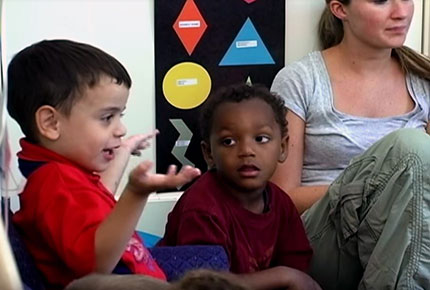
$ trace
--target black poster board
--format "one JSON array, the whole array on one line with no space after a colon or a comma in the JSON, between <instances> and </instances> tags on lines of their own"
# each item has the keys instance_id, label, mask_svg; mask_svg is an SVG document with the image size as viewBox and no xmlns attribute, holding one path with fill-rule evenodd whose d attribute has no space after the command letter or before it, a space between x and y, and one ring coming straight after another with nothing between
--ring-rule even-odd
<instances>
[{"instance_id":1,"label":"black poster board","mask_svg":"<svg viewBox=\"0 0 430 290\"><path fill-rule=\"evenodd\" d=\"M199 110L209 92L221 86L241 82L261 83L270 86L276 73L284 66L285 42L285 0L154 0L155 10L155 86L156 108L156 126L162 133L157 137L156 152L157 172L165 172L169 164L183 165L188 164L194 165L205 172L206 166L201 153L198 120ZM198 94L196 101L187 104L189 95Z\"/></svg>"}]
</instances>

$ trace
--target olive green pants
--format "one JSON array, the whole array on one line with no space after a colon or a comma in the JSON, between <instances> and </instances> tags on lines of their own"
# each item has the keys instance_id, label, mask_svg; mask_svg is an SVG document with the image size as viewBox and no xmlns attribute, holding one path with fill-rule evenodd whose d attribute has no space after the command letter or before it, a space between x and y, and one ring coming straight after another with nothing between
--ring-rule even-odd
<instances>
[{"instance_id":1,"label":"olive green pants","mask_svg":"<svg viewBox=\"0 0 430 290\"><path fill-rule=\"evenodd\" d=\"M332 184L323 198L303 214L303 219L307 233L314 251L310 272L311 276L318 281L324 290L339 289L345 290L356 289L430 289L430 136L416 129L402 129L388 135L373 145L362 155L353 159L350 164Z\"/></svg>"}]
</instances>

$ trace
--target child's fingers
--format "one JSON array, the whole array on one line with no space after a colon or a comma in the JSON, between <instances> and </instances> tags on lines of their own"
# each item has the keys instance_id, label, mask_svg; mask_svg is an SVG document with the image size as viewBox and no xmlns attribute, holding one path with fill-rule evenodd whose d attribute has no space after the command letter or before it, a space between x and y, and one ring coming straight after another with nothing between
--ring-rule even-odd
<instances>
[{"instance_id":1,"label":"child's fingers","mask_svg":"<svg viewBox=\"0 0 430 290\"><path fill-rule=\"evenodd\" d=\"M136 156L141 156L141 150L143 150L149 147L150 147L150 142L146 141L144 141L136 145L136 147L133 151L132 149L131 155Z\"/></svg>"},{"instance_id":2,"label":"child's fingers","mask_svg":"<svg viewBox=\"0 0 430 290\"><path fill-rule=\"evenodd\" d=\"M159 132L156 128L153 132L145 134L139 134L133 135L123 140L123 145L124 143L126 147L128 147L132 155L137 155L138 157L140 153L137 153L138 150L142 150L147 148L151 145L150 140L154 138Z\"/></svg>"},{"instance_id":3,"label":"child's fingers","mask_svg":"<svg viewBox=\"0 0 430 290\"><path fill-rule=\"evenodd\" d=\"M193 167L188 165L182 167L180 171L178 173L177 170L177 166L175 165L170 165L168 168L167 173L164 175L159 175L160 177L163 176L159 185L162 189L167 188L181 187L183 185L193 180L193 179L201 174L199 169Z\"/></svg>"},{"instance_id":4,"label":"child's fingers","mask_svg":"<svg viewBox=\"0 0 430 290\"><path fill-rule=\"evenodd\" d=\"M159 135L159 131L156 129L152 132L147 134L143 134L139 137L141 137L141 139L140 143L143 144L141 143L145 144L149 144L149 140L153 139L158 133Z\"/></svg>"},{"instance_id":5,"label":"child's fingers","mask_svg":"<svg viewBox=\"0 0 430 290\"><path fill-rule=\"evenodd\" d=\"M184 177L187 181L188 182L190 181L201 174L201 171L197 168L187 165L183 167L180 172Z\"/></svg>"},{"instance_id":6,"label":"child's fingers","mask_svg":"<svg viewBox=\"0 0 430 290\"><path fill-rule=\"evenodd\" d=\"M173 165L169 165L167 172L167 175L170 176L174 176L176 174L177 170L177 166L172 164Z\"/></svg>"},{"instance_id":7,"label":"child's fingers","mask_svg":"<svg viewBox=\"0 0 430 290\"><path fill-rule=\"evenodd\" d=\"M151 133L155 136L157 135L161 132L157 129L156 129Z\"/></svg>"},{"instance_id":8,"label":"child's fingers","mask_svg":"<svg viewBox=\"0 0 430 290\"><path fill-rule=\"evenodd\" d=\"M153 132L147 134L143 134L139 136L141 140L140 139L140 143L145 143L145 142L147 143L152 139L159 133L158 130L154 130Z\"/></svg>"},{"instance_id":9,"label":"child's fingers","mask_svg":"<svg viewBox=\"0 0 430 290\"><path fill-rule=\"evenodd\" d=\"M136 149L138 150L142 150L147 148L152 144L147 140L145 140L141 142L136 145Z\"/></svg>"},{"instance_id":10,"label":"child's fingers","mask_svg":"<svg viewBox=\"0 0 430 290\"><path fill-rule=\"evenodd\" d=\"M140 136L140 140L136 146L138 150L139 149L142 150L147 148L151 145L150 140L154 138L155 138L156 135L159 134L158 128L152 132L147 134L143 134Z\"/></svg>"},{"instance_id":11,"label":"child's fingers","mask_svg":"<svg viewBox=\"0 0 430 290\"><path fill-rule=\"evenodd\" d=\"M143 161L133 170L135 174L139 176L144 175L146 175L150 170L153 166L153 163L150 161Z\"/></svg>"},{"instance_id":12,"label":"child's fingers","mask_svg":"<svg viewBox=\"0 0 430 290\"><path fill-rule=\"evenodd\" d=\"M201 174L200 170L191 166L187 165L186 165L181 168L181 169L174 177L173 184L176 188L176 186L181 186L191 181L195 178Z\"/></svg>"},{"instance_id":13,"label":"child's fingers","mask_svg":"<svg viewBox=\"0 0 430 290\"><path fill-rule=\"evenodd\" d=\"M140 188L136 192L140 190L151 192L166 189L173 188L177 188L191 181L196 177L200 175L200 170L191 166L185 166L177 173L177 165L171 165L169 166L166 174L161 174L153 173L149 172L153 165L153 163L149 161L144 161L137 166L132 172L129 179L129 184L136 188Z\"/></svg>"}]
</instances>

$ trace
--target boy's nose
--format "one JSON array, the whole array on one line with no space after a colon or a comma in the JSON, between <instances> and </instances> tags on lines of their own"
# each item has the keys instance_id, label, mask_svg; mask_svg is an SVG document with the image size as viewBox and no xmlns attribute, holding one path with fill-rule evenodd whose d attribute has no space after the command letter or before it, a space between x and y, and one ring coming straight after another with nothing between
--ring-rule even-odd
<instances>
[{"instance_id":1,"label":"boy's nose","mask_svg":"<svg viewBox=\"0 0 430 290\"><path fill-rule=\"evenodd\" d=\"M127 131L127 130L123 123L121 122L119 122L119 123L115 130L114 131L114 136L120 138L126 135Z\"/></svg>"},{"instance_id":2,"label":"boy's nose","mask_svg":"<svg viewBox=\"0 0 430 290\"><path fill-rule=\"evenodd\" d=\"M239 142L239 156L242 157L254 156L255 154L255 152L252 146L249 141Z\"/></svg>"}]
</instances>

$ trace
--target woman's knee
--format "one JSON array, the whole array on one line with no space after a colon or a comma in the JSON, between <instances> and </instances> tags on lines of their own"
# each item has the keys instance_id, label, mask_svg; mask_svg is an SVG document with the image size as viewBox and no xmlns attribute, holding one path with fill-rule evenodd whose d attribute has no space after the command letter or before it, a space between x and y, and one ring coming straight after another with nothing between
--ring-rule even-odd
<instances>
[{"instance_id":1,"label":"woman's knee","mask_svg":"<svg viewBox=\"0 0 430 290\"><path fill-rule=\"evenodd\" d=\"M406 154L412 154L418 156L422 161L426 162L430 162L430 137L425 131L417 129L405 128L394 131L389 134L381 140L384 146L392 147L394 152L398 152L403 155Z\"/></svg>"}]
</instances>

